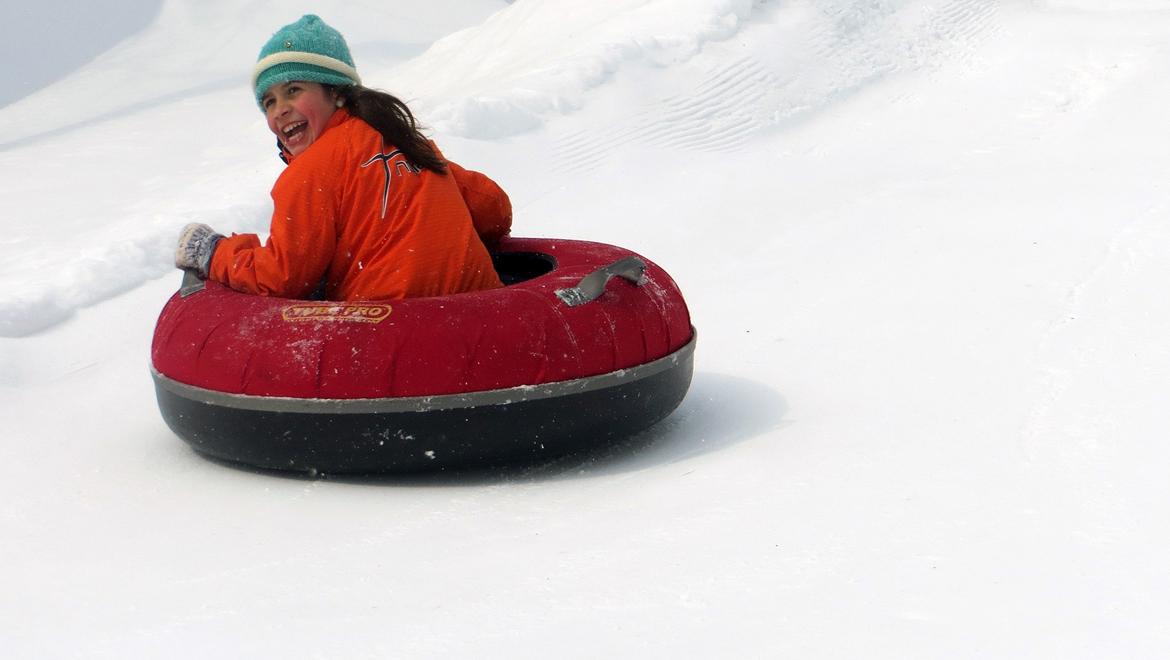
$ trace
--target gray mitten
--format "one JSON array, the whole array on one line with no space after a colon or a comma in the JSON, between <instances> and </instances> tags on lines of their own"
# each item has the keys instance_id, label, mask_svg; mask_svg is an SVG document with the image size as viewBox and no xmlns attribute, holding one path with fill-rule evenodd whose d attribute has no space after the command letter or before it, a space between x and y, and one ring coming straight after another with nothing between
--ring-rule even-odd
<instances>
[{"instance_id":1,"label":"gray mitten","mask_svg":"<svg viewBox=\"0 0 1170 660\"><path fill-rule=\"evenodd\" d=\"M203 278L208 277L210 265L217 244L224 236L215 232L212 228L205 224L199 223L190 223L181 231L175 255L175 264L178 269L193 269Z\"/></svg>"}]
</instances>

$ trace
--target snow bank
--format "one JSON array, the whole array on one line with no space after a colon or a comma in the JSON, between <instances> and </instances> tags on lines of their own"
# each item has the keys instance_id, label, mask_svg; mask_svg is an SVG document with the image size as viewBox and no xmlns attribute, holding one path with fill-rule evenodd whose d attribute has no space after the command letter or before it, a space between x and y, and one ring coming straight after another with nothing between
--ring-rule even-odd
<instances>
[{"instance_id":1,"label":"snow bank","mask_svg":"<svg viewBox=\"0 0 1170 660\"><path fill-rule=\"evenodd\" d=\"M389 74L392 91L411 100L416 112L442 133L489 140L541 127L549 118L579 110L587 103L587 94L621 71L648 66L660 69L687 64L708 45L732 38L760 41L769 61L762 74L744 63L719 71L716 86L745 73L757 93L747 102L772 119L769 123L818 110L889 74L919 68L970 50L972 45L993 33L997 0L953 0L934 6L908 0L873 2L825 0L785 3L766 0L611 0L584 4L566 0L527 0L496 14L482 25L442 39L424 54Z\"/></svg>"},{"instance_id":2,"label":"snow bank","mask_svg":"<svg viewBox=\"0 0 1170 660\"><path fill-rule=\"evenodd\" d=\"M75 311L132 290L145 282L175 272L172 257L177 232L174 225L183 221L200 221L219 226L228 226L260 232L265 230L269 217L262 207L232 207L213 211L205 210L197 214L184 213L131 216L120 226L124 231L113 240L93 240L90 231L81 236L63 236L53 249L29 249L0 270L0 276L10 289L0 298L0 337L22 337L42 331L70 318ZM73 257L63 262L59 260L59 250L71 249Z\"/></svg>"},{"instance_id":3,"label":"snow bank","mask_svg":"<svg viewBox=\"0 0 1170 660\"><path fill-rule=\"evenodd\" d=\"M442 132L487 139L524 132L540 125L543 117L582 108L588 91L607 81L614 72L631 63L652 62L663 66L689 59L708 41L725 39L733 35L752 11L752 0L613 0L585 3L568 0L526 0L501 11L479 26L438 41L429 51L392 74L393 91L416 101L418 112Z\"/></svg>"}]
</instances>

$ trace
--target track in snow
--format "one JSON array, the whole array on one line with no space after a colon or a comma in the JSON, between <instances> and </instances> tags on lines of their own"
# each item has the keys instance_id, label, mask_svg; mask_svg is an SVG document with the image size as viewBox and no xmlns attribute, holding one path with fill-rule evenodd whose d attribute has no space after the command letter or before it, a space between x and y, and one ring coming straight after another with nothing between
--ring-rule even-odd
<instances>
[{"instance_id":1,"label":"track in snow","mask_svg":"<svg viewBox=\"0 0 1170 660\"><path fill-rule=\"evenodd\" d=\"M604 126L563 132L553 139L553 170L568 174L585 174L604 166L609 152L626 144L672 150L704 152L734 151L745 144L759 131L811 115L892 74L969 64L979 44L1000 33L999 0L956 0L935 8L909 3L822 2L812 10L783 9L756 17L736 40L739 44L716 43L691 61L678 65L672 73L677 91L655 96L639 109Z\"/></svg>"},{"instance_id":2,"label":"track in snow","mask_svg":"<svg viewBox=\"0 0 1170 660\"><path fill-rule=\"evenodd\" d=\"M757 59L746 57L712 72L686 93L670 96L648 105L635 115L603 129L582 129L557 137L552 159L555 170L566 173L588 172L602 165L609 151L619 144L646 145L661 148L713 152L733 150L741 146L765 124L756 113L765 98L786 84Z\"/></svg>"}]
</instances>

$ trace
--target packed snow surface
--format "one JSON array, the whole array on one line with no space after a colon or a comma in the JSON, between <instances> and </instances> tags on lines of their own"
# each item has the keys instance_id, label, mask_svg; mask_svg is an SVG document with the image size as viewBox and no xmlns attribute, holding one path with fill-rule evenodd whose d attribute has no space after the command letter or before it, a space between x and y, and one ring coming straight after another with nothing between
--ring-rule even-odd
<instances>
[{"instance_id":1,"label":"packed snow surface","mask_svg":"<svg viewBox=\"0 0 1170 660\"><path fill-rule=\"evenodd\" d=\"M59 3L24 3L0 29L14 53L78 35L89 43L43 59L6 57L0 87L22 95L0 99L0 465L0 658L600 658L1149 658L1169 655L1170 406L1170 205L1166 185L1170 171L1170 8L1164 0L516 0L437 0L391 3L165 0L122 3L120 21L96 21ZM684 290L700 335L693 389L678 411L660 426L618 447L533 468L472 474L364 479L274 477L219 465L194 454L160 420L147 367L153 321L181 279L170 263L177 229L198 220L225 232L265 231L272 207L267 194L282 166L246 83L257 52L272 31L311 11L346 33L364 80L407 98L449 158L499 180L515 201L515 234L588 239L628 246L668 269Z\"/></svg>"}]
</instances>

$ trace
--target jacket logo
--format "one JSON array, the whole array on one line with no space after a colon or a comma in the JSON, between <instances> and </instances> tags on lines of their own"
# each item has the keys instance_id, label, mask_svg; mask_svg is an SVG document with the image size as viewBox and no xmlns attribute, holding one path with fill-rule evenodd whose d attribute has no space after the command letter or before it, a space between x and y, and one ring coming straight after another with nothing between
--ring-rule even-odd
<instances>
[{"instance_id":1,"label":"jacket logo","mask_svg":"<svg viewBox=\"0 0 1170 660\"><path fill-rule=\"evenodd\" d=\"M378 323L387 318L391 311L390 305L359 303L302 303L283 307L282 312L283 321L293 322L302 321L350 321L355 322Z\"/></svg>"},{"instance_id":2,"label":"jacket logo","mask_svg":"<svg viewBox=\"0 0 1170 660\"><path fill-rule=\"evenodd\" d=\"M388 154L379 153L360 166L364 168L380 160L384 168L385 178L381 218L385 218L392 175L389 163L394 162L395 169L400 176L406 173L418 174L422 169L407 161L403 153L399 150L395 150ZM401 157L398 161L393 159Z\"/></svg>"}]
</instances>

